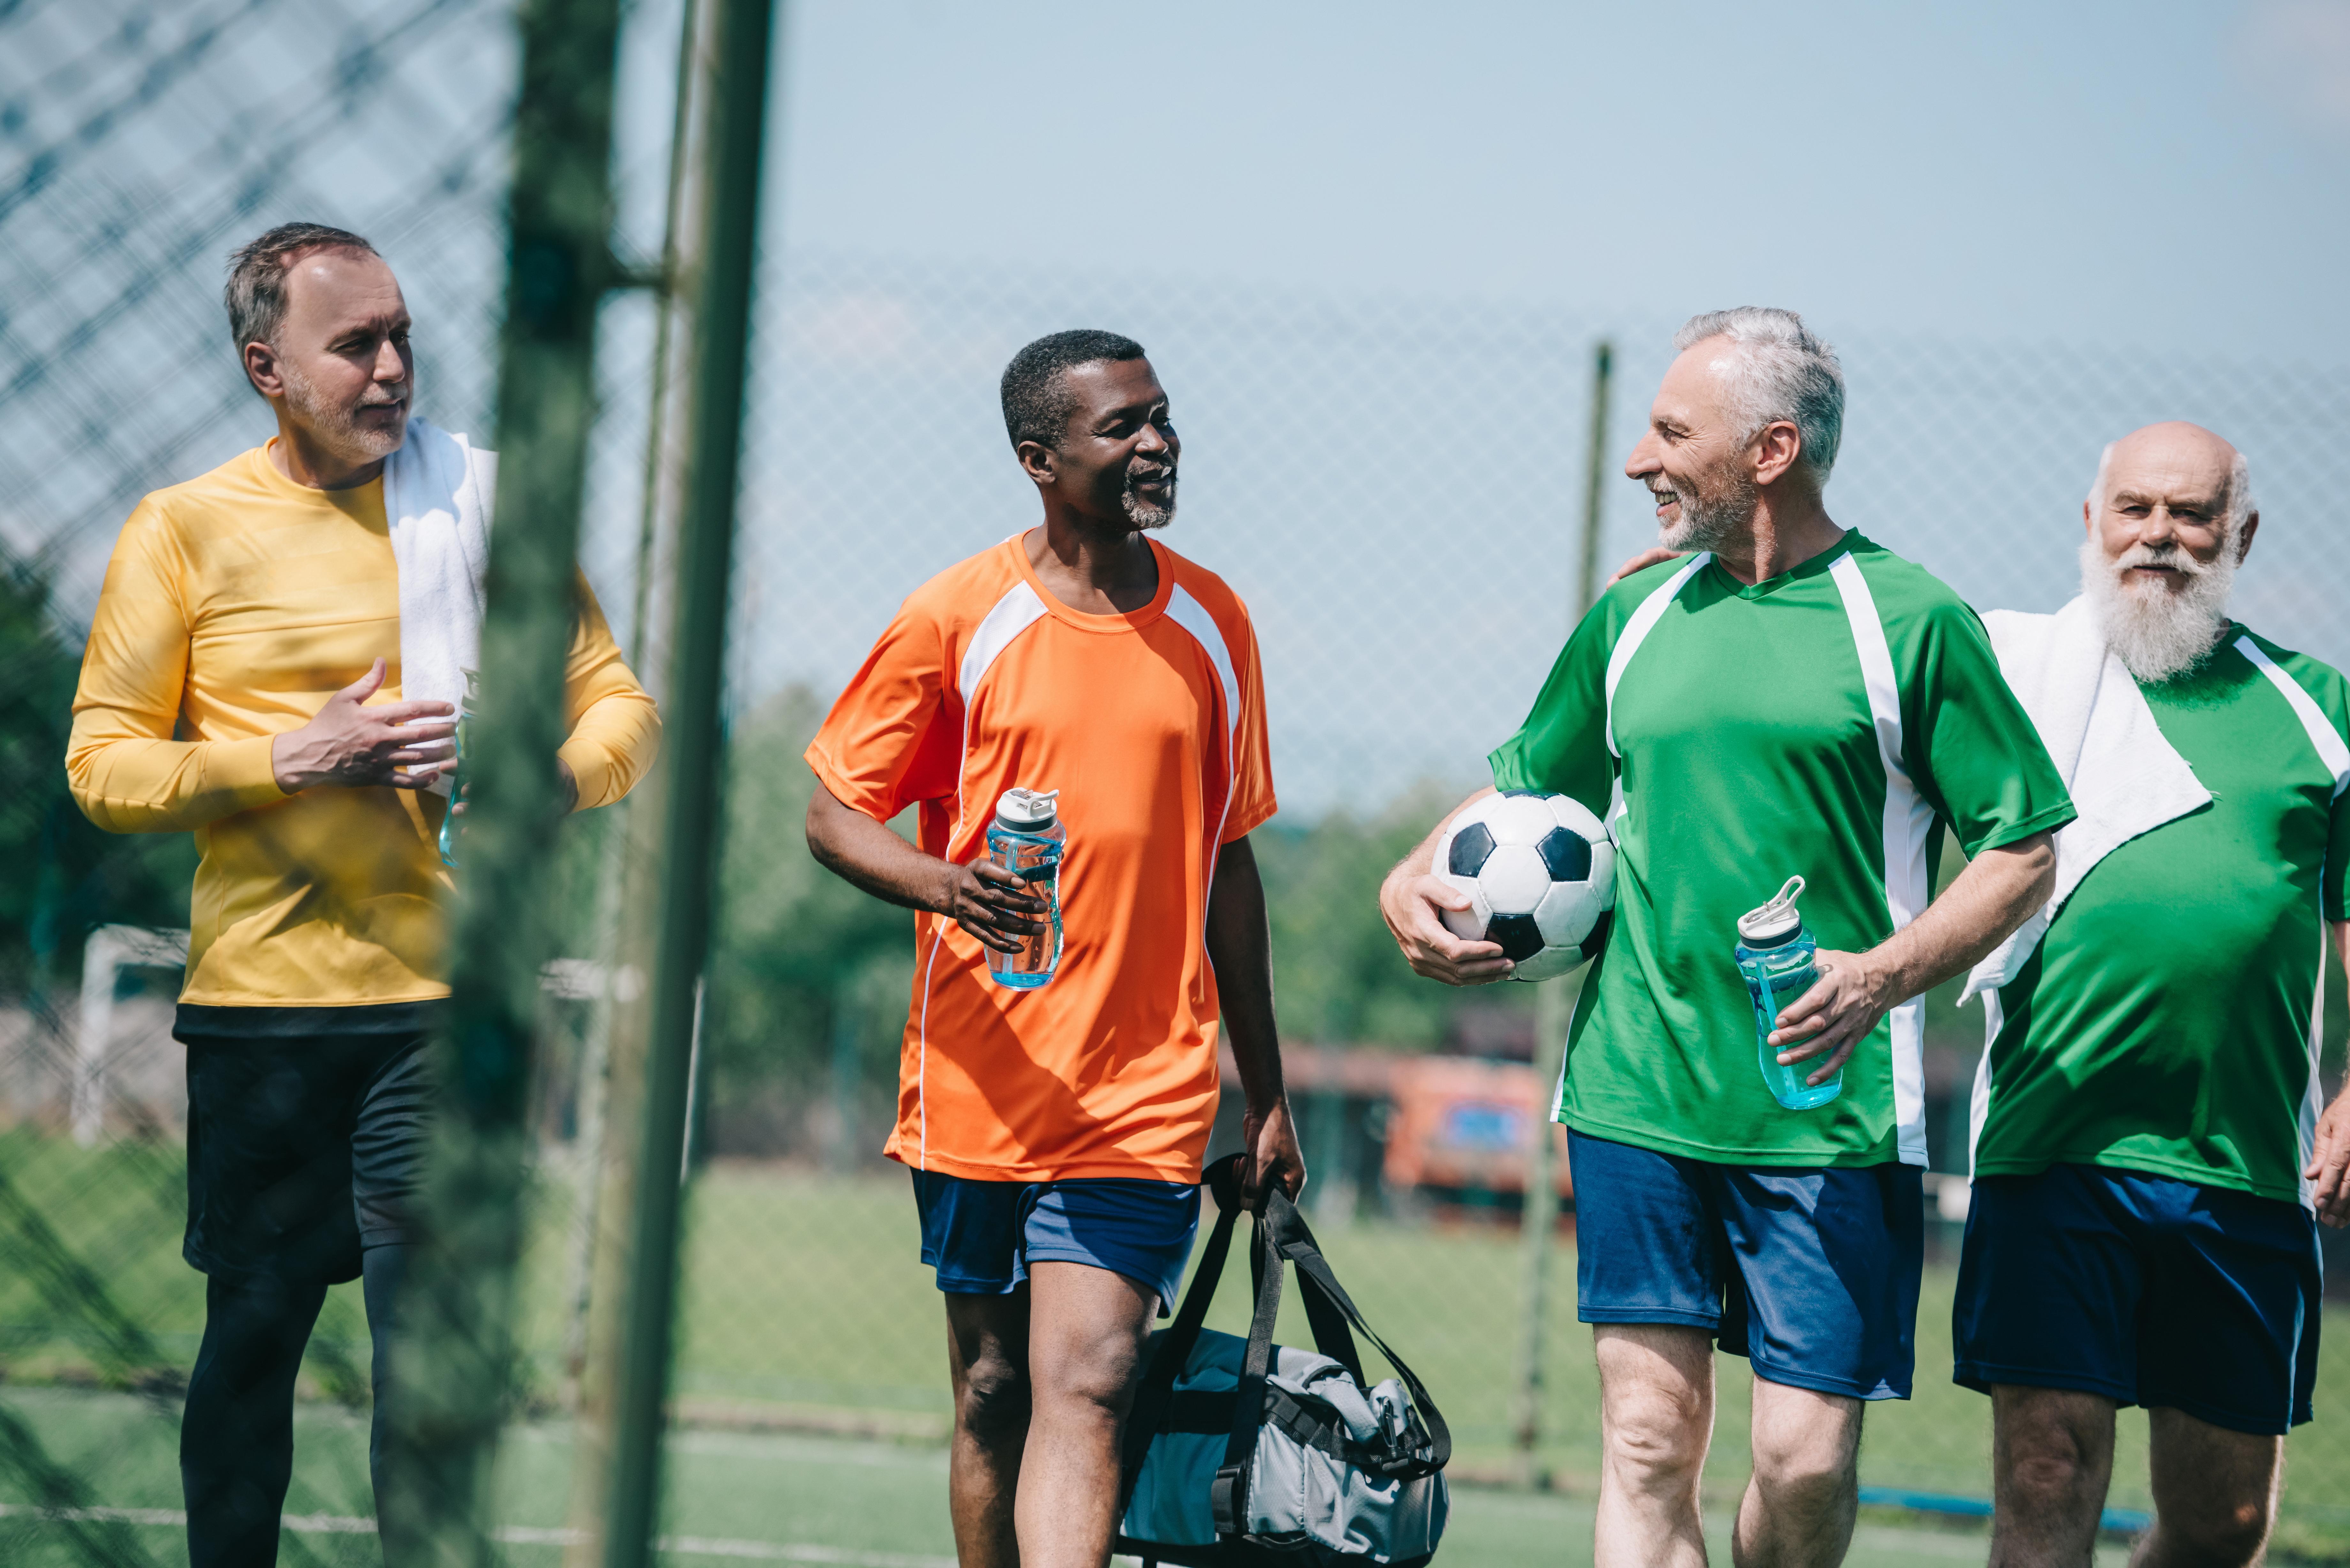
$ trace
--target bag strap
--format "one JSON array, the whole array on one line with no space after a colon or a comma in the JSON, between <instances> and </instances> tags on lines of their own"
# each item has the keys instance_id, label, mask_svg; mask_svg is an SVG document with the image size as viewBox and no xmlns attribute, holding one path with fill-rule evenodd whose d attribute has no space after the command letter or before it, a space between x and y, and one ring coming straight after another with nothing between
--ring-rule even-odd
<instances>
[{"instance_id":1,"label":"bag strap","mask_svg":"<svg viewBox=\"0 0 2350 1568\"><path fill-rule=\"evenodd\" d=\"M1262 1261L1255 1272L1260 1285L1234 1400L1233 1419L1223 1460L1211 1483L1211 1501L1215 1527L1221 1537L1244 1534L1246 1481L1260 1436L1266 1402L1266 1384L1285 1272L1269 1221L1262 1213L1254 1220L1251 1245ZM1285 1202L1274 1188L1272 1197Z\"/></svg>"},{"instance_id":2,"label":"bag strap","mask_svg":"<svg viewBox=\"0 0 2350 1568\"><path fill-rule=\"evenodd\" d=\"M1343 1314L1345 1322L1360 1330L1393 1366L1411 1395L1414 1410L1428 1428L1430 1439L1427 1454L1419 1462L1429 1469L1440 1469L1450 1461L1451 1444L1448 1427L1421 1380L1369 1325L1330 1269L1303 1216L1284 1195L1276 1188L1269 1194L1263 1224L1274 1256L1295 1263L1311 1317L1314 1297L1320 1293ZM1340 1360L1326 1345L1322 1345L1316 1324L1317 1349ZM1348 1364L1359 1385L1365 1381L1358 1366Z\"/></svg>"},{"instance_id":3,"label":"bag strap","mask_svg":"<svg viewBox=\"0 0 2350 1568\"><path fill-rule=\"evenodd\" d=\"M1220 1213L1174 1321L1159 1340L1130 1410L1122 1445L1118 1519L1124 1517L1152 1439L1160 1428L1173 1398L1173 1386L1191 1358L1222 1271L1242 1206L1240 1188L1242 1155L1232 1155L1204 1169L1202 1186L1208 1188Z\"/></svg>"}]
</instances>

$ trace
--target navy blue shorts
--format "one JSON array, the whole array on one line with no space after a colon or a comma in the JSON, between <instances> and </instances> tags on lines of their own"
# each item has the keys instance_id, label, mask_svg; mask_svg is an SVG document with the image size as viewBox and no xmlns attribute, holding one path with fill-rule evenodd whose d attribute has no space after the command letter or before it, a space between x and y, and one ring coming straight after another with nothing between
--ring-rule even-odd
<instances>
[{"instance_id":1,"label":"navy blue shorts","mask_svg":"<svg viewBox=\"0 0 2350 1568\"><path fill-rule=\"evenodd\" d=\"M1910 1397L1914 1366L1914 1330L1924 1254L1922 1172L1898 1162L1852 1168L1762 1168L1707 1163L1569 1131L1569 1151L1575 1193L1579 1317L1586 1324L1677 1324L1713 1333L1721 1350L1750 1358L1755 1376L1771 1382L1865 1399Z\"/></svg>"},{"instance_id":2,"label":"navy blue shorts","mask_svg":"<svg viewBox=\"0 0 2350 1568\"><path fill-rule=\"evenodd\" d=\"M1069 1262L1103 1269L1134 1280L1158 1292L1163 1317L1174 1305L1199 1222L1200 1187L1190 1184L1129 1179L1084 1179L1031 1183L980 1180L915 1169L911 1173L922 1230L921 1262L935 1269L937 1289L947 1293L1006 1294L1026 1279L1030 1266L1038 1262Z\"/></svg>"},{"instance_id":3,"label":"navy blue shorts","mask_svg":"<svg viewBox=\"0 0 2350 1568\"><path fill-rule=\"evenodd\" d=\"M2298 1204L2146 1173L2077 1164L2057 1164L2034 1176L1983 1176L1973 1183L1953 1317L1956 1382L1986 1392L1995 1384L2084 1390L2128 1405L2171 1407L2215 1427L2273 1436L2309 1420L2318 1357L2322 1272L2314 1219Z\"/></svg>"}]
</instances>

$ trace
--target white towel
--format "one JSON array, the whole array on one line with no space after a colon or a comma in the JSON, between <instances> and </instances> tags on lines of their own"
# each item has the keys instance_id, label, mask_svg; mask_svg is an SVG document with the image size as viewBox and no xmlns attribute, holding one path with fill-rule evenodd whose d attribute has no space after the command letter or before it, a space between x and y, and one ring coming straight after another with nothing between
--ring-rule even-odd
<instances>
[{"instance_id":1,"label":"white towel","mask_svg":"<svg viewBox=\"0 0 2350 1568\"><path fill-rule=\"evenodd\" d=\"M495 483L496 453L472 447L466 438L411 417L403 445L386 461L384 500L398 576L402 699L463 704L466 671L478 669L489 532ZM430 786L445 796L452 788L451 773L444 768Z\"/></svg>"},{"instance_id":2,"label":"white towel","mask_svg":"<svg viewBox=\"0 0 2350 1568\"><path fill-rule=\"evenodd\" d=\"M2005 677L2038 731L2074 801L2077 819L2055 834L2056 883L2049 901L1970 973L1960 1001L2011 981L2035 950L2054 916L2096 863L2118 846L2206 805L2213 797L2162 734L2137 683L2106 644L2087 602L2078 596L2052 616L1993 610L1983 617Z\"/></svg>"}]
</instances>

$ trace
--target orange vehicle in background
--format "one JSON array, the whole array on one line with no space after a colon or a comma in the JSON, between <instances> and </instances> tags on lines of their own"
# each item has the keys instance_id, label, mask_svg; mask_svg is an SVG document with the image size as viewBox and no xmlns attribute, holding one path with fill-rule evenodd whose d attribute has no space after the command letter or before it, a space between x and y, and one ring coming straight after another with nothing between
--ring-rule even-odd
<instances>
[{"instance_id":1,"label":"orange vehicle in background","mask_svg":"<svg viewBox=\"0 0 2350 1568\"><path fill-rule=\"evenodd\" d=\"M1523 1196L1531 1139L1544 1127L1554 1141L1557 1191L1563 1200L1572 1200L1565 1127L1546 1120L1555 1085L1544 1083L1528 1064L1482 1058L1430 1055L1408 1057L1395 1062L1388 1086L1391 1101L1385 1146L1383 1175L1391 1192L1414 1192L1439 1204L1515 1209ZM1493 1201L1506 1194L1513 1200L1504 1206Z\"/></svg>"}]
</instances>

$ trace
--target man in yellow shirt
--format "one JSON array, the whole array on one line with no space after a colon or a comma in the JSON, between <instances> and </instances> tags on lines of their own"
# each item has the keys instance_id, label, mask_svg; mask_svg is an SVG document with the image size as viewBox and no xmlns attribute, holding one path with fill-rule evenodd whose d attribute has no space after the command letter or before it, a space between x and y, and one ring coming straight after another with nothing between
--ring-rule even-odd
<instances>
[{"instance_id":1,"label":"man in yellow shirt","mask_svg":"<svg viewBox=\"0 0 2350 1568\"><path fill-rule=\"evenodd\" d=\"M272 1564L292 1457L292 1392L303 1351L329 1283L364 1277L380 1413L387 1334L430 1098L421 1052L442 1005L444 872L437 849L454 711L447 701L401 701L402 587L385 498L387 460L424 436L479 464L488 457L409 418L413 388L409 316L393 273L363 238L317 224L286 224L234 254L226 293L231 328L248 380L276 413L277 437L196 479L146 496L120 535L92 622L67 761L71 790L91 820L114 832L194 831L202 856L192 897L190 960L174 1032L188 1048L190 1215L183 1254L208 1277L206 1330L189 1387L181 1449L192 1568ZM580 809L617 801L642 774L658 748L659 722L582 578L568 661L560 774Z\"/></svg>"}]
</instances>

